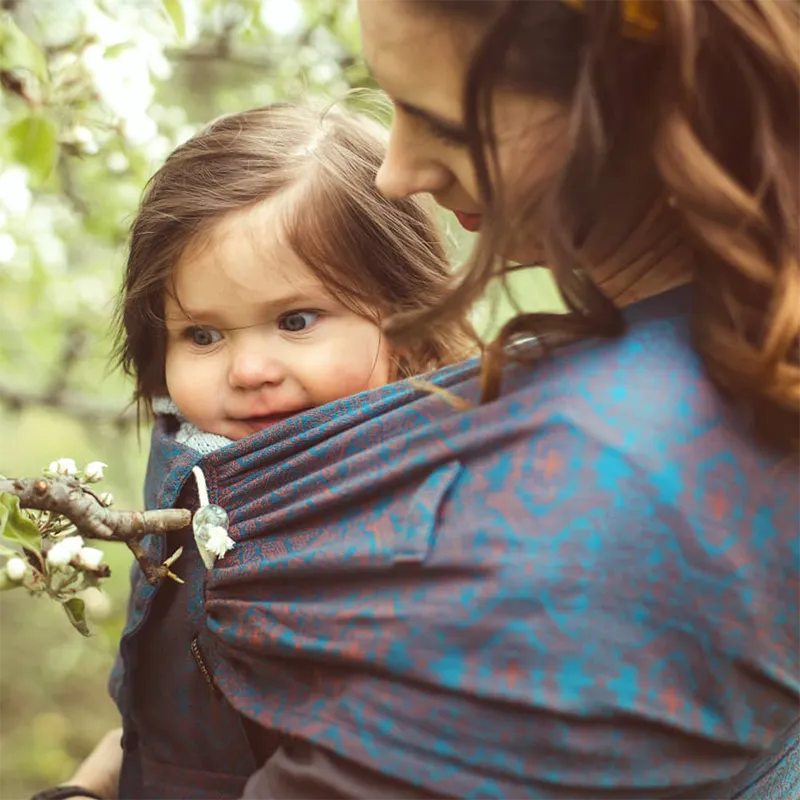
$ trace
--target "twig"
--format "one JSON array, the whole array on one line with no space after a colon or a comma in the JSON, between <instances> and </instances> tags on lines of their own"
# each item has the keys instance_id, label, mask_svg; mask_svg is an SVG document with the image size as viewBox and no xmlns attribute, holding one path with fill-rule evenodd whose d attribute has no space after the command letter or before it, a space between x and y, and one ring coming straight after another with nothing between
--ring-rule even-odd
<instances>
[{"instance_id":1,"label":"twig","mask_svg":"<svg viewBox=\"0 0 800 800\"><path fill-rule=\"evenodd\" d=\"M175 577L170 571L167 564L153 565L146 556L140 542L143 537L150 534L162 534L183 529L191 523L191 511L183 509L165 509L146 511L119 511L106 508L93 493L85 488L74 478L59 478L0 479L0 493L9 493L18 496L22 508L55 512L68 518L76 527L79 533L87 538L109 541L121 541L125 543L137 559L149 583L155 584L164 577Z\"/></svg>"},{"instance_id":2,"label":"twig","mask_svg":"<svg viewBox=\"0 0 800 800\"><path fill-rule=\"evenodd\" d=\"M266 58L250 57L232 53L227 47L220 47L216 42L208 46L187 50L169 48L165 50L166 57L175 62L196 63L200 62L211 63L222 63L260 72L268 71L274 69L276 62L272 59Z\"/></svg>"},{"instance_id":3,"label":"twig","mask_svg":"<svg viewBox=\"0 0 800 800\"><path fill-rule=\"evenodd\" d=\"M124 401L117 404L104 403L93 398L66 389L54 394L49 388L44 390L33 390L15 386L0 378L0 402L18 411L26 406L35 406L51 408L65 413L80 422L94 425L104 422L110 422L123 429L136 424L137 419L135 407L124 408Z\"/></svg>"},{"instance_id":4,"label":"twig","mask_svg":"<svg viewBox=\"0 0 800 800\"><path fill-rule=\"evenodd\" d=\"M82 358L88 343L88 335L87 331L74 323L71 323L64 332L61 351L56 368L48 377L48 385L44 393L45 397L52 398L58 398L67 390L70 373L78 361Z\"/></svg>"},{"instance_id":5,"label":"twig","mask_svg":"<svg viewBox=\"0 0 800 800\"><path fill-rule=\"evenodd\" d=\"M75 185L73 174L68 157L65 152L65 146L62 144L56 168L61 184L61 190L63 195L68 199L75 210L79 215L84 216L88 215L89 208L87 204L80 195Z\"/></svg>"}]
</instances>

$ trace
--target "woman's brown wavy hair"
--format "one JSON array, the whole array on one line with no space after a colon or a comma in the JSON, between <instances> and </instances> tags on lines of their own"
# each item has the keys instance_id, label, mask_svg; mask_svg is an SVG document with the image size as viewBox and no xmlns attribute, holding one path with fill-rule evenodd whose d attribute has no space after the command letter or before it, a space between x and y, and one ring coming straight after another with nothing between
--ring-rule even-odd
<instances>
[{"instance_id":1,"label":"woman's brown wavy hair","mask_svg":"<svg viewBox=\"0 0 800 800\"><path fill-rule=\"evenodd\" d=\"M189 247L197 244L222 217L291 189L295 196L282 222L287 242L333 295L352 311L380 323L387 315L422 312L446 299L452 278L449 262L432 211L415 197L390 202L379 193L374 182L385 152L385 131L375 123L343 109L309 100L303 103L279 103L221 117L176 149L149 181L131 230L130 248L117 310L117 361L135 381L134 398L140 410L149 410L152 398L166 393L164 296L171 286L172 270ZM465 310L429 326L395 353L398 379L416 375L472 355L474 335Z\"/></svg>"},{"instance_id":2,"label":"woman's brown wavy hair","mask_svg":"<svg viewBox=\"0 0 800 800\"><path fill-rule=\"evenodd\" d=\"M465 92L465 117L471 152L487 210L479 243L443 311L455 313L478 298L498 269L495 253L502 252L509 219L519 221L535 210L545 229L547 260L570 311L565 315L524 314L507 324L484 358L484 396L496 395L505 344L520 334L543 335L552 341L586 335L617 336L625 328L619 311L587 273L611 275L615 286L634 284L651 270L661 271L665 283L683 270L693 280L693 341L711 379L727 394L750 405L759 432L778 446L794 451L798 446L800 394L797 339L800 334L799 192L800 176L800 17L795 0L671 0L655 3L660 19L656 34L644 40L624 34L621 1L591 0L580 9L559 0L431 0L423 5L437 14L461 17L485 31L470 64ZM569 114L569 155L556 181L526 209L504 209L499 188L492 184L493 159L490 99L494 88L502 84L564 102ZM410 320L406 317L393 321L400 334ZM441 310L424 314L434 320Z\"/></svg>"}]
</instances>

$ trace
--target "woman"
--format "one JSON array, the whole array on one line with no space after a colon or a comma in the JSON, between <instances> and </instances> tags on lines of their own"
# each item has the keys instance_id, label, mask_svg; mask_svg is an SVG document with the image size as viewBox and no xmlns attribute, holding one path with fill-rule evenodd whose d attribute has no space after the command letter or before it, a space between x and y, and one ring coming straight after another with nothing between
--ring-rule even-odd
<instances>
[{"instance_id":1,"label":"woman","mask_svg":"<svg viewBox=\"0 0 800 800\"><path fill-rule=\"evenodd\" d=\"M776 473L716 479L704 487L710 512L679 547L691 548L704 540L712 559L698 564L685 591L693 591L720 569L743 590L737 605L692 620L655 589L633 601L663 608L663 628L682 627L686 636L645 669L617 624L627 628L623 613L607 616L609 651L619 646L617 668L607 658L587 680L594 691L582 693L575 663L564 657L553 680L568 684L541 711L558 717L567 735L530 753L542 785L527 796L541 797L670 795L681 790L702 797L701 782L733 777L745 752L758 753L798 714L798 629L760 630L755 609L766 599L775 615L797 626L797 479L800 301L798 222L800 44L797 3L761 1L587 2L580 0L525 2L360 1L363 47L374 76L395 103L392 139L377 182L389 198L429 192L468 228L482 230L481 244L444 313L479 295L493 271L495 251L524 264L543 260L550 266L571 313L564 319L531 316L511 322L499 341L525 332L555 340L583 335L626 337L624 309L652 296L651 315L672 307L692 330L691 344L703 366L703 389L723 398L717 432L729 440L715 456L741 469L754 453L774 452ZM675 514L693 513L672 482L692 461L663 446L687 419L692 401L653 413L654 437L638 451L639 463L652 458L651 482L672 498ZM756 497L782 468L785 482L775 500L791 504L779 536L793 567L753 577L771 558L768 550L734 554L759 528ZM616 425L639 437L636 402L659 402L638 394L635 359L627 367L617 362ZM609 548L599 572L628 569L614 536L599 536L598 548ZM710 661L681 689L675 679L700 648ZM751 667L773 686L759 701L740 680ZM744 528L715 530L716 506L748 521ZM484 393L497 391L492 348L484 366ZM712 651L722 658L726 681L707 681ZM620 520L632 542L645 531L633 514ZM664 553L640 565L642 570L674 570ZM659 380L683 379L666 352ZM689 449L713 451L704 426ZM591 425L594 410L575 410L572 423ZM702 492L702 474L685 475ZM748 444L737 456L731 448L734 439ZM761 581L775 577L767 599ZM714 607L721 597L694 600ZM660 336L646 344L657 350Z\"/></svg>"},{"instance_id":2,"label":"woman","mask_svg":"<svg viewBox=\"0 0 800 800\"><path fill-rule=\"evenodd\" d=\"M454 314L479 295L496 268L495 252L521 263L546 262L570 310L565 316L524 315L509 323L485 355L479 378L466 367L432 377L455 396L486 403L459 412L398 387L379 391L327 438L310 429L258 457L273 478L253 495L250 517L232 526L236 560L207 574L203 599L205 627L193 641L210 654L201 663L220 705L194 718L198 727L218 724L220 749L164 766L176 796L230 796L246 782L225 764L262 763L243 788L248 797L421 797L640 798L797 796L797 777L779 746L798 711L798 329L798 87L798 5L770 0L680 0L648 2L364 0L359 5L366 58L397 107L392 137L377 183L389 197L429 193L481 235L478 249L448 300L432 313L396 318L388 331L398 344L418 326ZM231 462L202 460L224 502L247 476ZM134 730L126 721L127 753L138 739L171 743L178 734ZM222 718L233 707L245 722L247 738ZM156 468L153 480L167 478L174 501L182 481ZM314 476L331 479L326 495L311 497Z\"/></svg>"}]
</instances>

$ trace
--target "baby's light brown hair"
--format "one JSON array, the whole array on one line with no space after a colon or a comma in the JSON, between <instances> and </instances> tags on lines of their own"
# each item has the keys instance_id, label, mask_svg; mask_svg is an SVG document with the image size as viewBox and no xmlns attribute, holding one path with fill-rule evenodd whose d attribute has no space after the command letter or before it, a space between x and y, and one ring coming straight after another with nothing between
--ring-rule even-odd
<instances>
[{"instance_id":1,"label":"baby's light brown hair","mask_svg":"<svg viewBox=\"0 0 800 800\"><path fill-rule=\"evenodd\" d=\"M171 286L171 273L184 252L224 216L291 189L293 202L283 220L288 244L340 303L380 324L394 315L421 312L444 301L450 287L451 274L443 242L432 215L418 199L387 200L378 192L374 181L386 149L377 124L343 110L314 105L282 103L221 117L175 150L149 182L132 228L129 255L118 307L117 358L123 369L135 379L135 400L148 408L153 397L166 393L165 370L166 336L163 301ZM403 346L395 349L398 378L410 377L470 356L474 340L466 315L427 325L418 337L404 337Z\"/></svg>"}]
</instances>

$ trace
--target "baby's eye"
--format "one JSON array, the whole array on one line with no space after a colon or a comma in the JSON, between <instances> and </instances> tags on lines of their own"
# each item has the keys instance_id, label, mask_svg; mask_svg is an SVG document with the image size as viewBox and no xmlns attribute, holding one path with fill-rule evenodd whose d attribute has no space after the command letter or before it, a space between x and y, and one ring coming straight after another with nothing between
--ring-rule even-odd
<instances>
[{"instance_id":1,"label":"baby's eye","mask_svg":"<svg viewBox=\"0 0 800 800\"><path fill-rule=\"evenodd\" d=\"M207 347L222 340L222 334L215 329L194 326L187 329L185 335L194 345L201 347Z\"/></svg>"},{"instance_id":2,"label":"baby's eye","mask_svg":"<svg viewBox=\"0 0 800 800\"><path fill-rule=\"evenodd\" d=\"M320 316L319 312L303 310L305 311L296 311L290 312L282 316L279 321L279 328L291 332L299 332L305 330L313 325Z\"/></svg>"}]
</instances>

